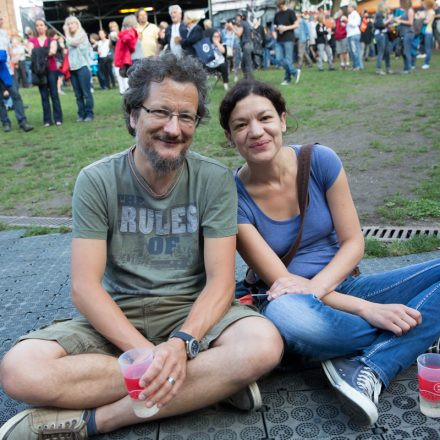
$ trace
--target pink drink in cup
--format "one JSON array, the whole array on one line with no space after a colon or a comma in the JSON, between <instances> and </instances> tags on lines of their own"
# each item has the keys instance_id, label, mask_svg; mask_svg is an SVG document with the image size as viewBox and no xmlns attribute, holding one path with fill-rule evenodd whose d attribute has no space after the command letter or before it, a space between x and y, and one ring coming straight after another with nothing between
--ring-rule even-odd
<instances>
[{"instance_id":1,"label":"pink drink in cup","mask_svg":"<svg viewBox=\"0 0 440 440\"><path fill-rule=\"evenodd\" d=\"M417 359L418 367L418 377L420 400L420 409L422 413L429 417L440 418L440 354L428 353L419 356Z\"/></svg>"},{"instance_id":2,"label":"pink drink in cup","mask_svg":"<svg viewBox=\"0 0 440 440\"><path fill-rule=\"evenodd\" d=\"M139 400L139 394L144 388L139 385L139 380L147 370L153 361L153 353L151 349L145 348L136 348L123 353L118 359L125 383L130 396L134 412L139 417L148 418L160 411L156 405L150 408L146 407L145 401Z\"/></svg>"}]
</instances>

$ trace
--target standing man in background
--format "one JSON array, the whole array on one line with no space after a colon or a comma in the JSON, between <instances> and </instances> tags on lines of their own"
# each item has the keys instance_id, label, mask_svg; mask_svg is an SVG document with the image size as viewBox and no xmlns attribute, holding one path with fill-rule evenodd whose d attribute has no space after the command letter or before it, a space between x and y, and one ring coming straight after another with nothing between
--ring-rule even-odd
<instances>
[{"instance_id":1,"label":"standing man in background","mask_svg":"<svg viewBox=\"0 0 440 440\"><path fill-rule=\"evenodd\" d=\"M361 22L361 18L357 10L357 6L355 2L353 2L348 5L348 19L346 28L347 32L348 46L354 72L363 69L363 63L361 51L361 46L360 39L361 35L360 26Z\"/></svg>"},{"instance_id":2,"label":"standing man in background","mask_svg":"<svg viewBox=\"0 0 440 440\"><path fill-rule=\"evenodd\" d=\"M171 5L169 8L169 14L173 23L168 27L165 32L165 43L168 47L171 52L178 57L180 57L184 54L181 45L182 38L186 38L188 31L186 27L182 21L182 8L178 5Z\"/></svg>"},{"instance_id":3,"label":"standing man in background","mask_svg":"<svg viewBox=\"0 0 440 440\"><path fill-rule=\"evenodd\" d=\"M299 25L295 12L291 9L287 8L286 0L278 0L277 2L278 12L276 13L274 18L275 32L274 38L277 38L276 55L278 63L284 68L285 72L284 80L280 85L290 85L292 76L296 78L295 84L299 82L301 70L297 70L293 65L294 37L294 31Z\"/></svg>"},{"instance_id":4,"label":"standing man in background","mask_svg":"<svg viewBox=\"0 0 440 440\"><path fill-rule=\"evenodd\" d=\"M138 38L141 44L143 56L145 58L157 55L159 50L158 40L159 36L159 28L155 24L148 21L148 13L143 9L141 8L135 13L138 24L136 28L138 34Z\"/></svg>"},{"instance_id":5,"label":"standing man in background","mask_svg":"<svg viewBox=\"0 0 440 440\"><path fill-rule=\"evenodd\" d=\"M241 64L245 79L253 79L253 73L252 56L253 46L251 36L251 28L250 24L246 21L246 16L238 14L236 17L236 22L234 27L234 31L237 36L240 40L240 44L242 52Z\"/></svg>"}]
</instances>

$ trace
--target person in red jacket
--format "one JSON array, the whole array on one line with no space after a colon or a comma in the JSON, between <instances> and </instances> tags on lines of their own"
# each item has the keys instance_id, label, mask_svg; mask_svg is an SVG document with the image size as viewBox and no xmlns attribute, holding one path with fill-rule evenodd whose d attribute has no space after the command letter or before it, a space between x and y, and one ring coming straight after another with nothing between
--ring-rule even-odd
<instances>
[{"instance_id":1,"label":"person in red jacket","mask_svg":"<svg viewBox=\"0 0 440 440\"><path fill-rule=\"evenodd\" d=\"M135 15L132 14L125 17L122 24L122 30L119 32L115 47L114 56L114 64L119 70L119 74L122 80L122 86L119 92L124 93L128 88L127 70L133 63L133 55L135 52L138 39L138 35L136 29L137 21Z\"/></svg>"},{"instance_id":2,"label":"person in red jacket","mask_svg":"<svg viewBox=\"0 0 440 440\"><path fill-rule=\"evenodd\" d=\"M336 44L336 53L340 60L340 66L342 70L344 70L349 67L348 43L347 38L347 33L346 28L347 18L342 9L338 9L340 10L335 14L335 31L334 36Z\"/></svg>"}]
</instances>

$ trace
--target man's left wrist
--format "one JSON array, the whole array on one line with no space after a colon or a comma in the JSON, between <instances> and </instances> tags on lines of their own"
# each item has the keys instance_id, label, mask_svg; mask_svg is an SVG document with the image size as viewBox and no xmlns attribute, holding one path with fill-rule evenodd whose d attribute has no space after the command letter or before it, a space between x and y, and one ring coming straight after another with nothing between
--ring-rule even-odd
<instances>
[{"instance_id":1,"label":"man's left wrist","mask_svg":"<svg viewBox=\"0 0 440 440\"><path fill-rule=\"evenodd\" d=\"M194 359L198 354L200 350L200 345L199 341L189 334L185 332L181 331L176 331L171 334L169 339L175 338L180 340L184 342L187 356L188 360Z\"/></svg>"}]
</instances>

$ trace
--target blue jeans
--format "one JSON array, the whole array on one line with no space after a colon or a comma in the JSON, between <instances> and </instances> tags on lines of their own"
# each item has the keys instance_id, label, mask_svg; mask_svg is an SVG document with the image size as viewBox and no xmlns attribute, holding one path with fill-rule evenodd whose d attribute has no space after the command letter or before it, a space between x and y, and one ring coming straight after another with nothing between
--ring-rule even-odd
<instances>
[{"instance_id":1,"label":"blue jeans","mask_svg":"<svg viewBox=\"0 0 440 440\"><path fill-rule=\"evenodd\" d=\"M407 32L402 36L403 48L403 52L404 70L409 72L411 69L411 59L412 61L411 53L412 45L414 37L414 33L412 32Z\"/></svg>"},{"instance_id":2,"label":"blue jeans","mask_svg":"<svg viewBox=\"0 0 440 440\"><path fill-rule=\"evenodd\" d=\"M23 102L21 96L18 91L16 83L14 78L12 78L12 86L7 86L2 83L2 85L9 93L10 97L12 100L16 118L19 124L26 122L26 118L24 110ZM10 119L9 119L7 111L3 103L0 103L0 119L3 125L10 125L11 123Z\"/></svg>"},{"instance_id":3,"label":"blue jeans","mask_svg":"<svg viewBox=\"0 0 440 440\"><path fill-rule=\"evenodd\" d=\"M429 65L431 60L433 43L434 41L433 37L433 33L425 33L425 37L424 35L425 41L425 59L424 64Z\"/></svg>"},{"instance_id":4,"label":"blue jeans","mask_svg":"<svg viewBox=\"0 0 440 440\"><path fill-rule=\"evenodd\" d=\"M380 70L382 66L382 59L384 59L387 70L390 68L390 46L388 37L386 33L380 32L375 34L375 38L377 46L377 50L376 69Z\"/></svg>"},{"instance_id":5,"label":"blue jeans","mask_svg":"<svg viewBox=\"0 0 440 440\"><path fill-rule=\"evenodd\" d=\"M422 315L422 323L404 335L399 337L390 332L375 328L362 318L356 315L334 309L324 304L320 299L310 294L288 294L263 304L261 309L262 313L274 323L284 338L286 350L317 360L322 360L355 354L359 360L369 366L378 374L386 387L400 371L412 364L418 355L428 348L433 341L440 335L440 259L381 273L370 275L350 276L337 287L336 291L370 301L384 304L401 303L418 310Z\"/></svg>"},{"instance_id":6,"label":"blue jeans","mask_svg":"<svg viewBox=\"0 0 440 440\"><path fill-rule=\"evenodd\" d=\"M71 71L71 81L74 91L76 99L78 110L78 117L84 119L88 117L93 118L94 115L93 110L94 105L93 96L91 92L91 75L89 70L87 66L83 66L80 69Z\"/></svg>"},{"instance_id":7,"label":"blue jeans","mask_svg":"<svg viewBox=\"0 0 440 440\"><path fill-rule=\"evenodd\" d=\"M271 49L275 48L275 42L273 39L269 45L265 46L263 54L263 68L265 69L269 68L271 64L276 65L276 58L274 58L271 54Z\"/></svg>"},{"instance_id":8,"label":"blue jeans","mask_svg":"<svg viewBox=\"0 0 440 440\"><path fill-rule=\"evenodd\" d=\"M288 41L286 42L277 42L275 47L276 53L276 58L279 65L284 68L285 72L284 80L291 82L291 76L296 77L297 71L293 65L293 55L294 45L292 41Z\"/></svg>"},{"instance_id":9,"label":"blue jeans","mask_svg":"<svg viewBox=\"0 0 440 440\"><path fill-rule=\"evenodd\" d=\"M52 124L52 122L62 122L63 118L61 106L58 93L57 84L58 75L57 71L48 71L47 77L48 81L48 84L43 86L39 86L39 92L40 92L43 110L43 122L46 123ZM53 120L52 117L52 113L49 96L52 102L53 114Z\"/></svg>"},{"instance_id":10,"label":"blue jeans","mask_svg":"<svg viewBox=\"0 0 440 440\"><path fill-rule=\"evenodd\" d=\"M363 69L363 65L362 54L361 49L360 34L359 34L347 38L348 42L350 56L352 61L353 68L359 69Z\"/></svg>"}]
</instances>

